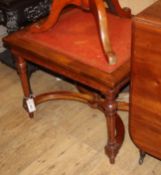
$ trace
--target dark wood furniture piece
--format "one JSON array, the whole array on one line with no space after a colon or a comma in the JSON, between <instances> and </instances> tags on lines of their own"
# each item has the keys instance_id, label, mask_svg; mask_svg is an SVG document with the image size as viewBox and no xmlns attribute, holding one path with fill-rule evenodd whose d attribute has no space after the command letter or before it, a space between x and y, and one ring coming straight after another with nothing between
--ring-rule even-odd
<instances>
[{"instance_id":1,"label":"dark wood furniture piece","mask_svg":"<svg viewBox=\"0 0 161 175\"><path fill-rule=\"evenodd\" d=\"M132 139L139 149L141 154L140 163L142 163L146 152L147 153L161 159L161 1L158 1L135 17L134 18L133 46L132 66L131 79L131 90L130 113L130 131Z\"/></svg>"},{"instance_id":2,"label":"dark wood furniture piece","mask_svg":"<svg viewBox=\"0 0 161 175\"><path fill-rule=\"evenodd\" d=\"M24 107L32 118L36 105L49 100L62 99L77 100L88 104L92 107L100 109L105 114L107 125L108 142L105 150L110 159L110 163L114 163L116 155L122 144L124 136L124 126L117 112L118 108L123 110L127 109L127 104L116 101L117 96L122 88L129 82L131 47L131 27L130 10L125 10L121 9L116 0L111 1L115 7L113 12L118 12L115 14L122 16L122 18L112 14L105 8L105 3L101 0L74 0L70 1L64 0L54 0L51 8L51 12L47 19L39 22L23 29L8 36L4 40L5 44L10 48L15 57L17 62L17 66L21 80L24 93ZM78 83L78 88L81 93L67 92L50 92L42 94L36 96L32 95L30 86L26 72L26 61L30 61L68 78ZM62 9L68 4L72 4L76 7L66 9L62 13Z\"/></svg>"},{"instance_id":3,"label":"dark wood furniture piece","mask_svg":"<svg viewBox=\"0 0 161 175\"><path fill-rule=\"evenodd\" d=\"M1 0L0 3L0 24L2 24L7 27L8 34L9 33L15 31L16 31L22 26L35 21L41 17L42 17L46 16L49 12L51 1L51 0L10 0Z\"/></svg>"},{"instance_id":4,"label":"dark wood furniture piece","mask_svg":"<svg viewBox=\"0 0 161 175\"><path fill-rule=\"evenodd\" d=\"M1 24L7 27L7 29L8 33L16 31L21 27L32 22L34 22L38 20L38 19L48 15L49 13L50 7L53 0L9 0L1 0L0 3L0 24ZM108 5L109 8L111 12L116 13L123 14L121 15L126 15L126 14L129 9L127 8L126 8L122 11L121 7L117 1L113 0L105 0L105 1Z\"/></svg>"},{"instance_id":5,"label":"dark wood furniture piece","mask_svg":"<svg viewBox=\"0 0 161 175\"><path fill-rule=\"evenodd\" d=\"M0 24L5 26L7 28L7 32L9 33L14 32L21 28L23 26L24 26L41 18L48 15L51 3L51 0L1 0L0 3ZM16 68L15 64L15 60L13 59L11 54L9 50L7 48L4 52L0 53L0 61L5 64L13 68ZM30 76L32 73L33 72L37 70L39 68L35 65L30 63L27 64L28 70L28 75Z\"/></svg>"}]
</instances>

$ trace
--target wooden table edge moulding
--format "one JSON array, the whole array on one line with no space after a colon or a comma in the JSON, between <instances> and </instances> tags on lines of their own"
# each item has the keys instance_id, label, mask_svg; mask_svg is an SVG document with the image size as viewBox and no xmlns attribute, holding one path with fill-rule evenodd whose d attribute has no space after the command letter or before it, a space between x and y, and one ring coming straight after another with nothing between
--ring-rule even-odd
<instances>
[{"instance_id":1,"label":"wooden table edge moulding","mask_svg":"<svg viewBox=\"0 0 161 175\"><path fill-rule=\"evenodd\" d=\"M108 73L78 61L74 60L69 56L61 53L57 51L51 52L51 47L45 47L38 42L36 43L36 47L28 38L23 39L27 32L33 35L39 33L47 32L54 25L58 18L59 14L65 6L69 4L73 4L82 8L86 10L91 10L95 17L101 21L98 23L102 39L103 41L106 36L107 42L102 41L103 48L108 50L106 50L109 58L109 63L113 64L116 60L115 59L114 54L111 48L109 39L107 33L108 32L104 33L107 26L102 22L104 18L103 14L107 13L104 7L103 1L93 0L75 0L71 1L59 0L54 0L51 8L51 12L49 16L46 21L42 21L31 26L27 27L4 38L4 42L6 46L10 49L16 60L17 64L17 69L21 80L24 96L23 104L30 117L32 118L36 106L41 103L51 100L57 99L76 100L88 104L92 107L101 110L105 115L107 123L107 127L108 141L107 146L105 146L105 152L109 157L110 163L114 163L117 154L123 142L124 136L124 126L122 121L117 113L117 110L128 110L128 104L123 102L117 102L116 100L117 96L120 91L129 81L130 65L130 61L128 60L115 71ZM26 60L36 64L44 67L50 70L73 80L83 85L83 89L81 86L78 86L80 93L70 92L65 91L49 92L45 93L35 96L32 93L30 85L29 80L26 73ZM130 10L124 9L126 10L121 9L117 0L111 0L110 3L113 3L114 7L118 8L111 8L117 11L120 16L129 17L130 15ZM84 86L86 86L94 90L91 91L89 90L85 90Z\"/></svg>"}]
</instances>

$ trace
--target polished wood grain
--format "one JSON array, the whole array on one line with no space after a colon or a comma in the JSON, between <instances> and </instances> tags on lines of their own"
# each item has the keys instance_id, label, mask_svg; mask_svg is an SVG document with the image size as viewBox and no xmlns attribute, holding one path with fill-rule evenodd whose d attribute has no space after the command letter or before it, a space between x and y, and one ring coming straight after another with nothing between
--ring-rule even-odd
<instances>
[{"instance_id":1,"label":"polished wood grain","mask_svg":"<svg viewBox=\"0 0 161 175\"><path fill-rule=\"evenodd\" d=\"M160 79L161 75L161 12L161 1L158 1L134 18L133 46L132 71L131 75L132 79L131 88L130 123L130 130L132 138L135 143L141 151L141 156L145 157L144 156L144 152L150 154L160 159L161 159L161 83Z\"/></svg>"},{"instance_id":2,"label":"polished wood grain","mask_svg":"<svg viewBox=\"0 0 161 175\"><path fill-rule=\"evenodd\" d=\"M124 127L122 122L118 114L117 115L118 106L124 110L127 109L127 103L115 101L121 89L129 82L129 78L130 66L129 60L123 63L119 68L114 71L110 73L105 72L93 67L83 63L75 59L72 59L69 55L52 50L48 47L45 47L39 43L31 42L19 36L25 35L25 32L41 32L48 29L50 27L55 23L58 16L63 7L70 3L77 4L79 7L82 3L83 7L81 8L88 7L90 3L90 9L92 13L96 14L97 19L99 26L100 31L100 36L105 44L105 50L108 49L110 55L106 54L110 59L112 51L110 45L109 47L109 42L107 26L107 17L106 13L105 6L102 0L81 1L75 0L71 1L67 1L63 0L59 1L55 0L53 3L50 14L46 21L42 25L40 24L37 31L33 29L35 29L35 25L26 28L19 32L12 34L4 39L5 44L10 48L16 59L18 71L20 76L21 81L24 94L24 106L28 113L31 118L33 117L33 112L26 108L28 99L32 99L36 105L40 104L40 103L56 99L64 99L80 101L86 103L90 106L99 109L105 114L107 128L108 142L105 147L105 151L109 158L111 163L115 163L115 158L123 142L124 138ZM36 95L32 94L32 93L26 72L26 60L39 65L47 69L69 78L74 81L90 88L98 94L97 96L93 93L86 93L82 92L78 93L64 91L60 91L43 93ZM58 10L55 13L55 8Z\"/></svg>"},{"instance_id":3,"label":"polished wood grain","mask_svg":"<svg viewBox=\"0 0 161 175\"><path fill-rule=\"evenodd\" d=\"M116 0L106 0L106 1L109 5L109 7L112 11L113 12L119 15L119 16L126 17L130 17L131 15L131 9L127 7L122 8L120 4L120 1Z\"/></svg>"}]
</instances>

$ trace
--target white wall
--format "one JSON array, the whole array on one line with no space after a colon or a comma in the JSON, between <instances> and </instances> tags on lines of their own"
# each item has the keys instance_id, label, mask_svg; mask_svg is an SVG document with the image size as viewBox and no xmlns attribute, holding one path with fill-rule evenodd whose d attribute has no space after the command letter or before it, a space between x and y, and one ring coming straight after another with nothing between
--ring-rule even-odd
<instances>
[{"instance_id":1,"label":"white wall","mask_svg":"<svg viewBox=\"0 0 161 175\"><path fill-rule=\"evenodd\" d=\"M119 0L120 4L124 7L125 6L130 7L132 9L132 13L135 14L136 14L144 9L156 1L158 0Z\"/></svg>"}]
</instances>

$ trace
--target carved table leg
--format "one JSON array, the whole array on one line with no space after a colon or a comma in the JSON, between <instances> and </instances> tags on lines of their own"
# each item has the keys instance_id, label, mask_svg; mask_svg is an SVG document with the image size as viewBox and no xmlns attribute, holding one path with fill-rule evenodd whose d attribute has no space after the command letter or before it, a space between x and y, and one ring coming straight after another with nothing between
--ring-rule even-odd
<instances>
[{"instance_id":1,"label":"carved table leg","mask_svg":"<svg viewBox=\"0 0 161 175\"><path fill-rule=\"evenodd\" d=\"M16 58L17 68L21 81L22 86L24 94L24 96L23 105L25 109L28 113L30 118L33 118L33 112L30 111L27 101L28 100L30 99L33 100L31 93L31 90L29 80L27 76L26 63L26 62L22 57L18 56Z\"/></svg>"},{"instance_id":2,"label":"carved table leg","mask_svg":"<svg viewBox=\"0 0 161 175\"><path fill-rule=\"evenodd\" d=\"M107 124L108 139L108 143L106 147L105 146L105 151L108 156L109 156L110 162L111 163L113 164L115 162L115 158L118 152L119 148L120 148L124 138L124 126L118 114L117 113L117 102L115 100L116 96L115 94L111 94L111 95L107 97L105 103L104 102L104 107Z\"/></svg>"}]
</instances>

